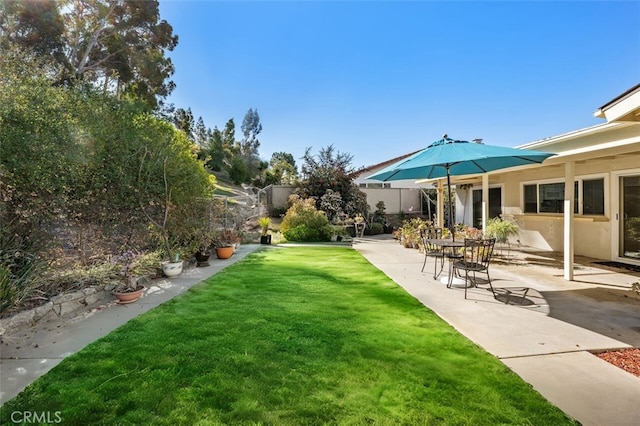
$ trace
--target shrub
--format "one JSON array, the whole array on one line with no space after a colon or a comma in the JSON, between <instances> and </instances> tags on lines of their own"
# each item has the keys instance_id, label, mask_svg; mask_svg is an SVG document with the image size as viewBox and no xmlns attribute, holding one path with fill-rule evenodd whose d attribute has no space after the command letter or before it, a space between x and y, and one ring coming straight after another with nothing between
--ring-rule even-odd
<instances>
[{"instance_id":1,"label":"shrub","mask_svg":"<svg viewBox=\"0 0 640 426\"><path fill-rule=\"evenodd\" d=\"M331 237L331 233L327 234L326 228L320 229L311 228L304 224L296 227L292 229L287 230L284 234L285 238L289 241L303 241L310 242L329 241Z\"/></svg>"},{"instance_id":2,"label":"shrub","mask_svg":"<svg viewBox=\"0 0 640 426\"><path fill-rule=\"evenodd\" d=\"M382 224L377 222L374 222L370 224L370 228L369 232L371 235L375 235L383 233L383 226Z\"/></svg>"},{"instance_id":3,"label":"shrub","mask_svg":"<svg viewBox=\"0 0 640 426\"><path fill-rule=\"evenodd\" d=\"M332 228L325 213L316 209L315 204L315 200L311 198L304 199L294 194L289 197L289 202L290 206L282 222L280 230L288 241L330 241L332 234Z\"/></svg>"},{"instance_id":4,"label":"shrub","mask_svg":"<svg viewBox=\"0 0 640 426\"><path fill-rule=\"evenodd\" d=\"M272 217L277 218L281 217L285 214L286 214L287 209L282 207L276 207L272 208L269 214Z\"/></svg>"},{"instance_id":5,"label":"shrub","mask_svg":"<svg viewBox=\"0 0 640 426\"><path fill-rule=\"evenodd\" d=\"M325 194L321 196L319 205L321 210L325 212L328 218L332 221L337 218L343 213L342 206L344 204L340 193L332 190L331 189L327 189Z\"/></svg>"},{"instance_id":6,"label":"shrub","mask_svg":"<svg viewBox=\"0 0 640 426\"><path fill-rule=\"evenodd\" d=\"M416 217L405 221L400 229L400 234L402 238L402 242L404 246L408 248L415 247L421 242L420 237L420 231L426 229L431 226L431 222L423 219Z\"/></svg>"},{"instance_id":7,"label":"shrub","mask_svg":"<svg viewBox=\"0 0 640 426\"><path fill-rule=\"evenodd\" d=\"M10 235L7 229L0 229L0 314L18 306L38 294L43 284L40 276L43 265L42 261L33 253L35 251L26 240L15 235Z\"/></svg>"},{"instance_id":8,"label":"shrub","mask_svg":"<svg viewBox=\"0 0 640 426\"><path fill-rule=\"evenodd\" d=\"M383 224L386 222L386 207L384 201L378 201L376 205L376 209L373 215L373 221L378 223Z\"/></svg>"}]
</instances>

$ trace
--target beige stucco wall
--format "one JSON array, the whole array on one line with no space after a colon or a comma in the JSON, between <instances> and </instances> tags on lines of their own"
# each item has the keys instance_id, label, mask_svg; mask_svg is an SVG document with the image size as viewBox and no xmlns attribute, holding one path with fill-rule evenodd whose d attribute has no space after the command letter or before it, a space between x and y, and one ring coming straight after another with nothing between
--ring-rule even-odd
<instances>
[{"instance_id":1,"label":"beige stucco wall","mask_svg":"<svg viewBox=\"0 0 640 426\"><path fill-rule=\"evenodd\" d=\"M387 214L397 214L401 212L420 212L421 204L420 189L381 188L358 188L367 195L367 200L371 212L376 211L376 204L380 201L385 201L385 210ZM285 207L288 197L295 190L295 186L279 185L273 185L271 189L271 207L281 208Z\"/></svg>"},{"instance_id":2,"label":"beige stucco wall","mask_svg":"<svg viewBox=\"0 0 640 426\"><path fill-rule=\"evenodd\" d=\"M376 204L380 201L384 201L385 205L385 210L387 214L397 214L401 212L420 212L421 206L420 189L380 188L358 188L367 195L367 201L371 212L376 211Z\"/></svg>"},{"instance_id":3,"label":"beige stucco wall","mask_svg":"<svg viewBox=\"0 0 640 426\"><path fill-rule=\"evenodd\" d=\"M288 185L273 185L271 195L271 203L273 208L285 208L288 198L294 191L296 187Z\"/></svg>"}]
</instances>

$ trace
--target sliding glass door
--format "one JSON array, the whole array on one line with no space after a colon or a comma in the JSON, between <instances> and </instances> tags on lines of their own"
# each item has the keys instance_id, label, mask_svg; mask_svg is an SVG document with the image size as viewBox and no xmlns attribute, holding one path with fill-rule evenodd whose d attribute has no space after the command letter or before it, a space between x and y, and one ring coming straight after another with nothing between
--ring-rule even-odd
<instances>
[{"instance_id":1,"label":"sliding glass door","mask_svg":"<svg viewBox=\"0 0 640 426\"><path fill-rule=\"evenodd\" d=\"M488 211L489 215L488 219L499 217L502 213L502 192L501 187L497 187L493 188L489 188L489 202ZM482 196L483 192L480 188L473 190L473 226L479 229L482 229Z\"/></svg>"},{"instance_id":2,"label":"sliding glass door","mask_svg":"<svg viewBox=\"0 0 640 426\"><path fill-rule=\"evenodd\" d=\"M640 260L640 175L636 176L624 176L620 177L620 210L621 214L620 227L620 243L619 252L621 257L631 258Z\"/></svg>"}]
</instances>

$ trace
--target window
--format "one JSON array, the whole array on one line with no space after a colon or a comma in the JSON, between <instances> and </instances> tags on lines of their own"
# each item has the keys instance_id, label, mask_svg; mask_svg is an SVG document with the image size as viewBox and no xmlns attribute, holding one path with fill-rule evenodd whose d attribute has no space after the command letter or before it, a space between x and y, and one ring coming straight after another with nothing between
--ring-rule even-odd
<instances>
[{"instance_id":1,"label":"window","mask_svg":"<svg viewBox=\"0 0 640 426\"><path fill-rule=\"evenodd\" d=\"M524 213L564 213L564 182L550 182L552 183L528 184L523 185L523 201ZM574 213L586 215L604 215L604 178L598 178L596 179L580 179L575 181L574 188Z\"/></svg>"},{"instance_id":2,"label":"window","mask_svg":"<svg viewBox=\"0 0 640 426\"><path fill-rule=\"evenodd\" d=\"M376 189L385 188L391 188L391 184L389 183L360 183L359 186L361 188L378 188Z\"/></svg>"},{"instance_id":3,"label":"window","mask_svg":"<svg viewBox=\"0 0 640 426\"><path fill-rule=\"evenodd\" d=\"M524 185L524 213L537 213L537 185Z\"/></svg>"},{"instance_id":4,"label":"window","mask_svg":"<svg viewBox=\"0 0 640 426\"><path fill-rule=\"evenodd\" d=\"M538 211L541 213L563 213L564 193L564 183L552 183L550 184L538 184L539 192L539 207Z\"/></svg>"},{"instance_id":5,"label":"window","mask_svg":"<svg viewBox=\"0 0 640 426\"><path fill-rule=\"evenodd\" d=\"M582 182L583 186L583 198L582 196L583 212L584 215L604 215L604 179L595 179L591 180L585 180Z\"/></svg>"}]
</instances>

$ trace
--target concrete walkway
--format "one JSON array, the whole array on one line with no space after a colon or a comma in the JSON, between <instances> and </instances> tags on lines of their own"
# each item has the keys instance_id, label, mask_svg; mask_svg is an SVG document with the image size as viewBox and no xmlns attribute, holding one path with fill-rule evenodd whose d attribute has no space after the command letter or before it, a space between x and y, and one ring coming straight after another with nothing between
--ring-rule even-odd
<instances>
[{"instance_id":1,"label":"concrete walkway","mask_svg":"<svg viewBox=\"0 0 640 426\"><path fill-rule=\"evenodd\" d=\"M497 261L490 267L494 285L502 294L507 288L516 295L529 288L526 299L512 298L514 302L524 301L523 305L506 304L494 298L485 288L469 289L468 299L464 300L462 288L447 289L445 285L432 278L433 259L428 260L425 272L420 272L424 257L416 250L404 248L388 236L356 239L352 245L374 265L468 338L498 358L537 390L552 403L585 425L640 425L640 379L592 355L589 351L640 346L640 300L629 296L629 285L640 277L578 264L575 282L563 281L561 266L553 258L535 253L518 253L507 262ZM172 298L260 247L256 245L243 245L230 260L213 260L210 267L189 269L176 278L160 280L134 305L91 306L81 315L47 323L4 338L0 349L0 404L12 398L38 377L44 374L63 359L140 314Z\"/></svg>"},{"instance_id":2,"label":"concrete walkway","mask_svg":"<svg viewBox=\"0 0 640 426\"><path fill-rule=\"evenodd\" d=\"M499 294L505 294L507 289L513 293L510 304L501 296L496 300L486 286L468 289L468 300L464 299L464 288L448 288L438 280L433 279L433 259L427 260L425 272L421 272L424 256L416 250L404 248L393 239L366 238L356 240L354 247L374 265L465 336L498 358L551 402L584 425L640 425L640 379L594 356L590 351L640 346L640 300L628 297L630 284L640 278L587 266L578 266L575 283L562 279L562 270L553 259L534 254L520 253L508 262L497 262L490 267L493 284ZM526 299L521 298L525 288L529 288ZM532 262L525 264L524 257ZM446 265L443 276L447 274Z\"/></svg>"}]
</instances>

